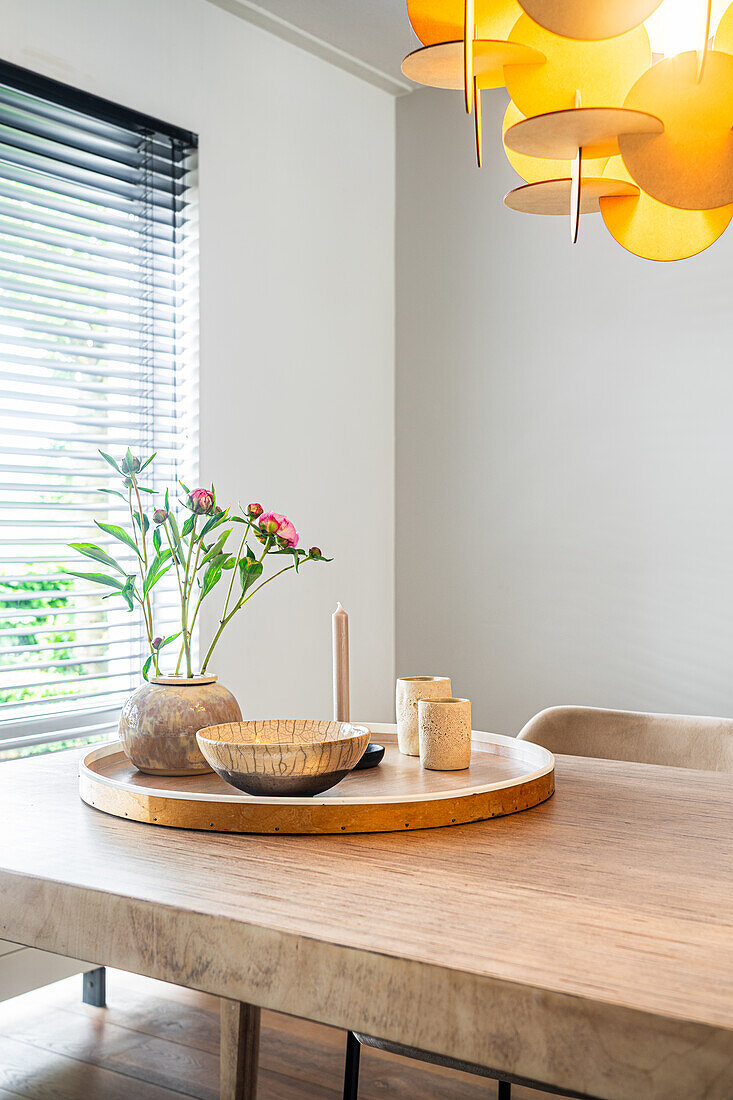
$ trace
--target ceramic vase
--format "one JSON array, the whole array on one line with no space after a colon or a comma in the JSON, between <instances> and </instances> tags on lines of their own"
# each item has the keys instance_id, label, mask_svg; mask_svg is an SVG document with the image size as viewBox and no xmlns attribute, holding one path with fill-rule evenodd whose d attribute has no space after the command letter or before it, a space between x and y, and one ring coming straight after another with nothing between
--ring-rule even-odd
<instances>
[{"instance_id":1,"label":"ceramic vase","mask_svg":"<svg viewBox=\"0 0 733 1100\"><path fill-rule=\"evenodd\" d=\"M242 721L241 709L233 694L217 681L217 677L207 675L189 679L169 677L153 678L138 689L124 704L119 723L119 736L126 754L134 766L141 772L164 776L186 776L212 770L200 751L195 734L204 727Z\"/></svg>"},{"instance_id":2,"label":"ceramic vase","mask_svg":"<svg viewBox=\"0 0 733 1100\"><path fill-rule=\"evenodd\" d=\"M469 699L443 698L418 701L419 753L422 767L429 770L447 771L468 769L471 759L471 705Z\"/></svg>"},{"instance_id":3,"label":"ceramic vase","mask_svg":"<svg viewBox=\"0 0 733 1100\"><path fill-rule=\"evenodd\" d=\"M396 711L398 746L400 751L406 755L419 756L419 749L417 703L419 699L443 698L452 696L450 679L445 677L425 676L398 678L396 685Z\"/></svg>"}]
</instances>

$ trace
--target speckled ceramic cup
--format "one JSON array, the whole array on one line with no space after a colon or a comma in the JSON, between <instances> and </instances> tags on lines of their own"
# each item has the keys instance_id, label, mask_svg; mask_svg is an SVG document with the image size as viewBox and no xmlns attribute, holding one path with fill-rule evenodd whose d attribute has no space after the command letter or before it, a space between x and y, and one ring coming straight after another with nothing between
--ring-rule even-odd
<instances>
[{"instance_id":1,"label":"speckled ceramic cup","mask_svg":"<svg viewBox=\"0 0 733 1100\"><path fill-rule=\"evenodd\" d=\"M449 771L468 769L471 759L471 704L468 699L442 698L443 699L420 700L418 704L419 752L422 767L429 770Z\"/></svg>"},{"instance_id":2,"label":"speckled ceramic cup","mask_svg":"<svg viewBox=\"0 0 733 1100\"><path fill-rule=\"evenodd\" d=\"M396 683L396 713L398 744L399 750L406 755L419 756L419 749L417 703L419 699L426 699L451 696L452 691L450 678L431 676L400 677Z\"/></svg>"}]
</instances>

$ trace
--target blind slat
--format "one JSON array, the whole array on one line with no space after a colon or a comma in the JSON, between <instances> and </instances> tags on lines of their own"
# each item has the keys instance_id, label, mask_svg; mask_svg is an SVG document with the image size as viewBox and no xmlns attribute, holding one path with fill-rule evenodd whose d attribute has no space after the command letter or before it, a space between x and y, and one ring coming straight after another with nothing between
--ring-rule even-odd
<instances>
[{"instance_id":1,"label":"blind slat","mask_svg":"<svg viewBox=\"0 0 733 1100\"><path fill-rule=\"evenodd\" d=\"M32 373L24 375L8 371L4 376L6 382L29 382L46 387L72 390L79 393L110 393L110 378L114 381L115 391L118 396L140 396L141 376L133 374L124 375L120 371L109 377L105 382L82 381L76 378L64 378L41 376ZM158 399L165 404L175 402L175 382L155 383L160 390ZM96 372L80 370L74 365L72 369L65 372L71 374L81 374L85 379ZM129 386L120 384L124 382L131 382Z\"/></svg>"},{"instance_id":2,"label":"blind slat","mask_svg":"<svg viewBox=\"0 0 733 1100\"><path fill-rule=\"evenodd\" d=\"M33 211L42 210L99 224L100 217L96 205L79 199L20 181L4 178L0 174L0 197L15 202L29 204ZM121 232L134 234L149 241L166 242L179 251L175 244L177 237L174 219L163 221L150 221L140 212L119 212L106 207L101 218L101 225Z\"/></svg>"},{"instance_id":3,"label":"blind slat","mask_svg":"<svg viewBox=\"0 0 733 1100\"><path fill-rule=\"evenodd\" d=\"M115 259L103 263L87 257L83 251L62 250L40 245L28 238L20 239L16 235L0 234L0 253L23 256L25 273L51 278L62 283L66 281L84 286L95 285L101 288L126 293L143 289L152 296L151 289L154 285L156 294L173 290L177 284L175 278L170 272L170 264L153 280L148 278L148 268L142 256L134 263L124 264ZM91 273L100 277L92 282L85 277L80 280L79 272ZM172 300L171 294L163 295L168 301Z\"/></svg>"},{"instance_id":4,"label":"blind slat","mask_svg":"<svg viewBox=\"0 0 733 1100\"><path fill-rule=\"evenodd\" d=\"M5 300L0 295L0 330L14 329L25 333L44 334L62 337L72 342L88 341L94 346L89 350L93 351L100 347L111 346L127 346L139 348L142 335L139 328L137 332L132 333L116 331L98 322L88 321L89 328L77 328L67 325L16 316ZM173 355L175 350L175 340L171 335L156 336L156 344L169 355ZM24 312L30 312L27 305L23 302ZM65 349L66 345L60 345Z\"/></svg>"},{"instance_id":5,"label":"blind slat","mask_svg":"<svg viewBox=\"0 0 733 1100\"><path fill-rule=\"evenodd\" d=\"M0 347L26 347L31 353L44 352L67 357L62 363L74 357L96 360L100 362L121 365L134 364L143 365L154 351L146 352L144 348L138 353L125 350L105 351L98 347L86 347L82 344L65 344L60 341L37 339L30 337L16 337L0 331ZM163 365L170 365L175 358L170 352L155 349L155 354ZM48 358L44 364L53 369L56 361Z\"/></svg>"},{"instance_id":6,"label":"blind slat","mask_svg":"<svg viewBox=\"0 0 733 1100\"><path fill-rule=\"evenodd\" d=\"M45 171L39 166L25 165L4 159L0 149L0 174L11 182L58 194L90 207L108 207L116 212L140 219L146 218L173 228L184 208L184 204L180 202L144 202L145 195L134 197L87 185L77 180L68 180Z\"/></svg>"},{"instance_id":7,"label":"blind slat","mask_svg":"<svg viewBox=\"0 0 733 1100\"><path fill-rule=\"evenodd\" d=\"M99 305L90 308L90 312L66 308L63 304L53 304L53 300L40 302L37 295L28 294L24 297L9 295L7 283L4 288L0 285L0 315L8 317L8 322L17 325L22 322L14 314L19 313L32 315L32 323L35 327L38 316L49 316L58 321L67 320L78 325L94 325L97 332L102 324L110 334L118 333L127 336L132 332L132 338L139 343L144 336L151 318L145 317L131 317L115 315L112 310L102 310ZM159 339L170 341L180 338L184 329L177 330L172 322L155 318L156 332ZM23 293L16 284L12 284L14 294Z\"/></svg>"},{"instance_id":8,"label":"blind slat","mask_svg":"<svg viewBox=\"0 0 733 1100\"><path fill-rule=\"evenodd\" d=\"M63 286L49 280L45 272L34 280L29 279L34 274L27 265L5 260L0 265L0 271L11 272L22 277L18 279L7 279L0 274L0 288L27 295L30 300L36 297L89 308L94 311L97 319L109 313L114 319L120 314L134 317L138 321L143 314L147 322L165 320L172 324L179 322L175 303L150 302L132 294L120 294L104 291L92 295L76 292L65 279ZM77 285L89 288L89 283L82 281Z\"/></svg>"},{"instance_id":9,"label":"blind slat","mask_svg":"<svg viewBox=\"0 0 733 1100\"><path fill-rule=\"evenodd\" d=\"M0 215L0 238L16 238L57 249L73 251L84 256L98 256L111 264L140 266L140 252L140 241L126 246L97 239L89 235L82 237L70 230L40 228L28 217L16 220ZM174 264L170 250L156 250L156 262L162 272L174 273Z\"/></svg>"},{"instance_id":10,"label":"blind slat","mask_svg":"<svg viewBox=\"0 0 733 1100\"><path fill-rule=\"evenodd\" d=\"M126 228L112 226L107 221L101 222L93 218L67 214L63 211L49 210L27 198L9 198L0 183L0 218L9 231L12 223L19 222L26 226L42 226L52 231L68 242L70 238L81 240L82 252L86 247L83 241L90 241L102 246L122 249L127 252L139 248L143 243L155 255L172 260L178 253L174 242L167 237L157 237L152 241L144 241L141 229L134 226ZM16 227L13 231L22 234Z\"/></svg>"}]
</instances>

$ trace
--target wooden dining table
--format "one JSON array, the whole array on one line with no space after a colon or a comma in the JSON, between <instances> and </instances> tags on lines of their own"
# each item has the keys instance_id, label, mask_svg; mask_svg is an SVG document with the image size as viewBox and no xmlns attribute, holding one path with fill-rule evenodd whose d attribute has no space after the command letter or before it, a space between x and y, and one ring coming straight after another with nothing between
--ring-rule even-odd
<instances>
[{"instance_id":1,"label":"wooden dining table","mask_svg":"<svg viewBox=\"0 0 733 1100\"><path fill-rule=\"evenodd\" d=\"M222 1098L254 1097L259 1008L268 1008L494 1068L507 1077L610 1100L730 1100L733 1095L733 775L576 757L557 757L555 796L531 810L492 820L446 828L364 835L292 836L232 835L163 828L108 816L78 798L78 749L0 764L0 938L210 992L223 998Z\"/></svg>"}]
</instances>

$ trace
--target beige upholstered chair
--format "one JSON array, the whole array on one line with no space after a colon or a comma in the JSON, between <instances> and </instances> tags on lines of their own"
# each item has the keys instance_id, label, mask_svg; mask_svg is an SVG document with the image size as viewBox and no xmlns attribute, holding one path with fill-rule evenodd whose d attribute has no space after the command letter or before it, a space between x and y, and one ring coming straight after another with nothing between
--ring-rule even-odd
<instances>
[{"instance_id":1,"label":"beige upholstered chair","mask_svg":"<svg viewBox=\"0 0 733 1100\"><path fill-rule=\"evenodd\" d=\"M554 753L716 771L733 771L733 719L620 711L571 706L544 709L530 720L517 737L540 744ZM360 1045L368 1045L406 1056L498 1080L498 1100L510 1100L512 1082L491 1069L473 1065L368 1036L348 1032L343 1100L357 1100ZM531 1087L554 1091L536 1082L524 1081Z\"/></svg>"},{"instance_id":2,"label":"beige upholstered chair","mask_svg":"<svg viewBox=\"0 0 733 1100\"><path fill-rule=\"evenodd\" d=\"M733 719L609 710L570 706L545 709L529 721L517 736L521 739L541 744L553 753L654 764L714 771L733 771Z\"/></svg>"}]
</instances>

